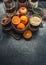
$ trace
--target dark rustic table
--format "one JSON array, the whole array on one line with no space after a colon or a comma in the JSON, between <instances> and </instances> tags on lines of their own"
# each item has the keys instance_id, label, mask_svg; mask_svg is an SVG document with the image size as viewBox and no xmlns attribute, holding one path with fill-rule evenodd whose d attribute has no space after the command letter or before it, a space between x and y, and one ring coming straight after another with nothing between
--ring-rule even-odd
<instances>
[{"instance_id":1,"label":"dark rustic table","mask_svg":"<svg viewBox=\"0 0 46 65\"><path fill-rule=\"evenodd\" d=\"M15 40L14 38L9 35L2 32L2 27L0 24L0 65L46 65L46 21L41 22L44 24L41 26L43 27L39 28L38 32L35 33L35 34L30 41L26 41L25 39L18 40ZM0 23L1 21L1 20L4 16L5 11L4 10L3 5L4 4L0 3ZM41 4L44 5L42 6L46 8L45 4L46 6L46 2L43 3L44 2L41 3L40 1L39 5L41 6Z\"/></svg>"}]
</instances>

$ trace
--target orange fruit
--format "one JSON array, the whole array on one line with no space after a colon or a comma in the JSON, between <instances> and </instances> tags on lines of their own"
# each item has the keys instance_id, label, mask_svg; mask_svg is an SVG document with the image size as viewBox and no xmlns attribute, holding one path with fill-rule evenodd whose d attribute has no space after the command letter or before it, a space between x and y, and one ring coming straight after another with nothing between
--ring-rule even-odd
<instances>
[{"instance_id":1,"label":"orange fruit","mask_svg":"<svg viewBox=\"0 0 46 65\"><path fill-rule=\"evenodd\" d=\"M20 23L17 25L17 29L23 30L24 28L25 30L25 25L22 23Z\"/></svg>"},{"instance_id":2,"label":"orange fruit","mask_svg":"<svg viewBox=\"0 0 46 65\"><path fill-rule=\"evenodd\" d=\"M30 30L26 30L23 34L24 38L29 39L32 37L32 32Z\"/></svg>"},{"instance_id":3,"label":"orange fruit","mask_svg":"<svg viewBox=\"0 0 46 65\"><path fill-rule=\"evenodd\" d=\"M26 25L28 21L28 17L23 15L23 16L20 17L21 24L22 23Z\"/></svg>"},{"instance_id":4,"label":"orange fruit","mask_svg":"<svg viewBox=\"0 0 46 65\"><path fill-rule=\"evenodd\" d=\"M15 25L16 25L20 23L20 18L18 16L14 16L12 19L12 23Z\"/></svg>"}]
</instances>

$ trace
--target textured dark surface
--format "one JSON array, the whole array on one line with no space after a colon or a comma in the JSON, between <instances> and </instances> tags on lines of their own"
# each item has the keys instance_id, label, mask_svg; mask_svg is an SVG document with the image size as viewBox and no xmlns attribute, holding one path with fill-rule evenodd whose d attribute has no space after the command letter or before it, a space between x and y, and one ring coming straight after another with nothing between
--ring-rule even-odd
<instances>
[{"instance_id":1,"label":"textured dark surface","mask_svg":"<svg viewBox=\"0 0 46 65\"><path fill-rule=\"evenodd\" d=\"M12 37L2 32L2 28L0 24L0 65L46 65L46 21L43 21L43 25L40 29L39 27L38 33L37 31L30 41L26 41L25 39L17 40L16 40ZM1 19L5 16L3 16L5 12L4 11L2 4L0 4L0 21L1 23Z\"/></svg>"}]
</instances>

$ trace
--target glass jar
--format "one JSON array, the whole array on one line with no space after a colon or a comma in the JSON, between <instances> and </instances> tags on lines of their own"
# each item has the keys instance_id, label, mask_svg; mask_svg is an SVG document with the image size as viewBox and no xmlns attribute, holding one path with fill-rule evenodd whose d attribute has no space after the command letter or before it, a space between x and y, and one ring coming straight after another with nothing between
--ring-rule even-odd
<instances>
[{"instance_id":1,"label":"glass jar","mask_svg":"<svg viewBox=\"0 0 46 65\"><path fill-rule=\"evenodd\" d=\"M4 0L5 5L6 15L7 17L11 17L16 14L15 3L13 0Z\"/></svg>"},{"instance_id":2,"label":"glass jar","mask_svg":"<svg viewBox=\"0 0 46 65\"><path fill-rule=\"evenodd\" d=\"M11 17L16 14L15 3L13 3L12 7L8 8L6 8L6 15L9 17Z\"/></svg>"},{"instance_id":3,"label":"glass jar","mask_svg":"<svg viewBox=\"0 0 46 65\"><path fill-rule=\"evenodd\" d=\"M19 7L26 6L27 6L26 3L27 5L27 0L18 0L18 5Z\"/></svg>"},{"instance_id":4,"label":"glass jar","mask_svg":"<svg viewBox=\"0 0 46 65\"><path fill-rule=\"evenodd\" d=\"M28 7L31 8L33 7L36 8L38 7L38 2L40 1L36 0L28 0Z\"/></svg>"},{"instance_id":5,"label":"glass jar","mask_svg":"<svg viewBox=\"0 0 46 65\"><path fill-rule=\"evenodd\" d=\"M14 0L3 0L5 4L6 2L9 3L10 3Z\"/></svg>"}]
</instances>

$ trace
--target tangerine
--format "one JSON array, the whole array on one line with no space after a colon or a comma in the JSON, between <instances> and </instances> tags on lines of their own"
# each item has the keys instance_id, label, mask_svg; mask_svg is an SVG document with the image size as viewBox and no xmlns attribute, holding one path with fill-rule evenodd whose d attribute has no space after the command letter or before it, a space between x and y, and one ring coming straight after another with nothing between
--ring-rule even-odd
<instances>
[{"instance_id":1,"label":"tangerine","mask_svg":"<svg viewBox=\"0 0 46 65\"><path fill-rule=\"evenodd\" d=\"M12 23L15 25L18 25L20 22L20 18L18 16L14 16L12 19Z\"/></svg>"},{"instance_id":2,"label":"tangerine","mask_svg":"<svg viewBox=\"0 0 46 65\"><path fill-rule=\"evenodd\" d=\"M26 25L28 21L28 17L23 15L23 16L20 17L21 24L22 23Z\"/></svg>"},{"instance_id":3,"label":"tangerine","mask_svg":"<svg viewBox=\"0 0 46 65\"><path fill-rule=\"evenodd\" d=\"M23 30L24 28L25 30L25 25L22 23L20 23L17 25L17 29Z\"/></svg>"}]
</instances>

